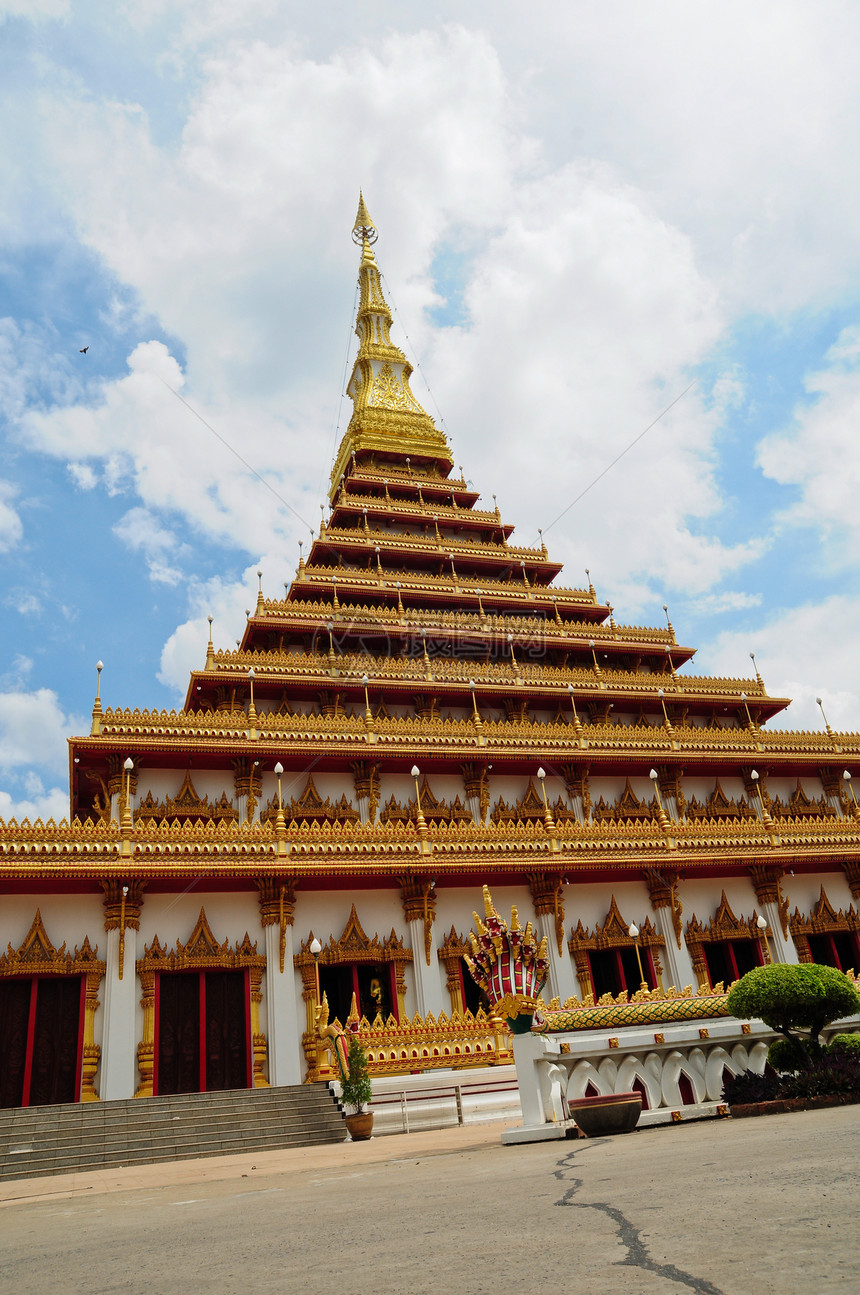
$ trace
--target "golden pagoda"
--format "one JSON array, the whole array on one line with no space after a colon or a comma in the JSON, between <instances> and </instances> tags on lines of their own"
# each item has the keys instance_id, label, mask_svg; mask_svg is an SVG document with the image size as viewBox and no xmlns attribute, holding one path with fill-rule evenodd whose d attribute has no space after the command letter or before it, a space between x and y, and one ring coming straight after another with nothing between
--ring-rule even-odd
<instances>
[{"instance_id":1,"label":"golden pagoda","mask_svg":"<svg viewBox=\"0 0 860 1295\"><path fill-rule=\"evenodd\" d=\"M859 967L860 815L850 777L860 769L860 734L773 732L765 726L788 702L768 695L761 677L724 680L685 672L694 650L677 642L673 627L624 626L592 588L568 588L547 548L516 545L511 524L458 474L447 439L410 391L411 366L394 340L374 249L377 235L362 197L352 235L360 248L357 354L347 390L355 407L332 469L328 514L283 599L267 598L262 583L237 650L216 649L211 637L180 711L105 708L98 688L89 735L70 739L70 822L0 822L0 1048L4 1052L0 1106L300 1083L330 1074L315 1024L321 996L341 1024L351 1015L377 1076L508 1061L510 1036L466 970L472 912L485 884L502 905L513 904L547 946L546 1004L576 1014L633 996L680 994L709 1001L748 968L771 959Z\"/></svg>"}]
</instances>

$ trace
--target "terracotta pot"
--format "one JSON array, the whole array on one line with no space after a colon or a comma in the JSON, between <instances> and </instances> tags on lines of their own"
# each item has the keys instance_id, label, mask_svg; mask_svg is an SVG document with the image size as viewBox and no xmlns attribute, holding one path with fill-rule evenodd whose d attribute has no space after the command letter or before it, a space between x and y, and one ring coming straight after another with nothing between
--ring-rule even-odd
<instances>
[{"instance_id":1,"label":"terracotta pot","mask_svg":"<svg viewBox=\"0 0 860 1295\"><path fill-rule=\"evenodd\" d=\"M640 1092L633 1091L603 1096L590 1096L568 1102L570 1113L580 1130L589 1137L595 1137L630 1132L636 1128L642 1110L642 1100Z\"/></svg>"},{"instance_id":2,"label":"terracotta pot","mask_svg":"<svg viewBox=\"0 0 860 1295\"><path fill-rule=\"evenodd\" d=\"M372 1137L373 1114L372 1110L358 1113L345 1115L346 1124L352 1141L368 1140Z\"/></svg>"}]
</instances>

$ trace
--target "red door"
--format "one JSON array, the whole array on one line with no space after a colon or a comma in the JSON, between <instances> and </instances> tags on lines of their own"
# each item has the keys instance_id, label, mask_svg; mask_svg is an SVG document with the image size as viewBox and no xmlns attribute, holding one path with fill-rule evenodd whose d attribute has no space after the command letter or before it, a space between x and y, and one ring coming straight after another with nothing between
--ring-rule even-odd
<instances>
[{"instance_id":1,"label":"red door","mask_svg":"<svg viewBox=\"0 0 860 1295\"><path fill-rule=\"evenodd\" d=\"M66 1103L79 1101L83 1035L82 1028L85 988L83 976L14 978L0 981L0 1108Z\"/></svg>"},{"instance_id":2,"label":"red door","mask_svg":"<svg viewBox=\"0 0 860 1295\"><path fill-rule=\"evenodd\" d=\"M157 1095L245 1088L251 1085L251 1045L249 1023L249 985L247 972L241 971L160 973L156 993L156 1056L154 1090Z\"/></svg>"}]
</instances>

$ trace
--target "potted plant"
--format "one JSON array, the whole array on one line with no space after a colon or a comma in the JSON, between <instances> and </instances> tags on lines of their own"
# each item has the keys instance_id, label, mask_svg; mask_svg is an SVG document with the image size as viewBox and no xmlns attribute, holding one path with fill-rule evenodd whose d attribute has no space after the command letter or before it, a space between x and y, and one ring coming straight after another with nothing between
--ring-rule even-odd
<instances>
[{"instance_id":1,"label":"potted plant","mask_svg":"<svg viewBox=\"0 0 860 1295\"><path fill-rule=\"evenodd\" d=\"M347 1127L352 1141L368 1140L372 1136L373 1113L365 1109L372 1096L372 1084L368 1073L367 1056L357 1037L354 1035L350 1037L348 1054L348 1077L341 1083L341 1101L344 1108Z\"/></svg>"}]
</instances>

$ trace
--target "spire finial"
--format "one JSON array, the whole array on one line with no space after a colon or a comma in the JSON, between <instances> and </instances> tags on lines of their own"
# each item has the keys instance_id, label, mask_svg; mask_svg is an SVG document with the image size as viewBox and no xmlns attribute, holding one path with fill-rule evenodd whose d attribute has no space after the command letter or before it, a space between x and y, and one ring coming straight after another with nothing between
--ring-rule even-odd
<instances>
[{"instance_id":1,"label":"spire finial","mask_svg":"<svg viewBox=\"0 0 860 1295\"><path fill-rule=\"evenodd\" d=\"M98 735L101 731L101 722L103 713L100 695L100 678L103 668L103 664L100 659L96 664L97 674L97 686L92 715L91 736Z\"/></svg>"},{"instance_id":2,"label":"spire finial","mask_svg":"<svg viewBox=\"0 0 860 1295\"><path fill-rule=\"evenodd\" d=\"M352 239L357 245L365 242L372 244L377 241L378 233L370 217L361 190L356 218L352 232Z\"/></svg>"}]
</instances>

